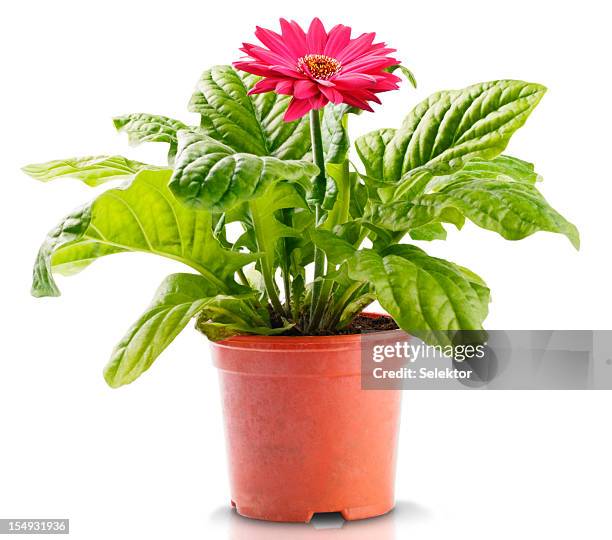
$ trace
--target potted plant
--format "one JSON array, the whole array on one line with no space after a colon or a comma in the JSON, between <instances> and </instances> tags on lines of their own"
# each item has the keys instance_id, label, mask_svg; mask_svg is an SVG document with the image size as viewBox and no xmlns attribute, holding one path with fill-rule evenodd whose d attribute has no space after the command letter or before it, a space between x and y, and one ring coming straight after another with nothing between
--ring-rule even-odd
<instances>
[{"instance_id":1,"label":"potted plant","mask_svg":"<svg viewBox=\"0 0 612 540\"><path fill-rule=\"evenodd\" d=\"M43 182L70 175L91 186L123 180L65 218L47 235L35 262L32 291L35 296L59 296L53 273L71 275L105 255L133 251L152 253L183 262L190 271L167 276L144 313L116 346L103 375L112 388L129 384L142 374L190 321L211 340L214 360L220 371L234 504L242 515L271 520L308 521L314 512L341 511L348 520L378 515L392 509L399 402L398 391L362 390L360 384L360 333L400 329L428 339L447 340L446 330L480 330L488 312L489 290L482 279L464 267L426 254L409 241L445 239L447 223L461 228L466 218L513 241L542 230L564 234L578 248L578 230L551 207L534 185L539 178L532 164L502 153L513 133L523 125L546 91L542 85L515 80L498 80L436 93L419 103L396 128L380 129L356 138L355 148L362 165L349 161L348 117L379 102L378 94L398 88L400 72L415 86L414 77L372 33L351 38L351 29L340 24L327 31L316 18L306 32L296 23L281 19L281 34L257 27L256 35L263 45L243 44L246 57L230 66L216 66L203 73L188 107L201 118L196 127L164 116L140 113L114 118L115 128L128 134L130 143L161 142L168 143L168 166L153 166L119 156L72 158L23 167L26 173ZM362 313L376 299L390 316Z\"/></svg>"}]
</instances>

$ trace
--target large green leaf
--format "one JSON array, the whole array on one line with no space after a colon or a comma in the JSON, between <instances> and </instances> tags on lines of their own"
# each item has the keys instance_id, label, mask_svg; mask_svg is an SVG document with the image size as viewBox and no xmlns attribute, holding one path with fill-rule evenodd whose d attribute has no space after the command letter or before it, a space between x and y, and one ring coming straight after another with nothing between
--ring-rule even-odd
<instances>
[{"instance_id":1,"label":"large green leaf","mask_svg":"<svg viewBox=\"0 0 612 540\"><path fill-rule=\"evenodd\" d=\"M231 147L236 151L262 156L271 156L283 159L301 159L309 154L310 146L309 126L307 117L288 123L282 120L291 97L271 92L249 96L248 92L260 78L255 76L234 70L231 66L214 66L202 74L189 105L189 110L201 114L201 127L207 135Z\"/></svg>"},{"instance_id":2,"label":"large green leaf","mask_svg":"<svg viewBox=\"0 0 612 540\"><path fill-rule=\"evenodd\" d=\"M436 193L421 197L417 202L418 213L431 214L439 214L441 210L455 208L480 227L497 232L509 241L522 239L538 231L545 231L559 233L565 235L577 250L580 244L579 234L575 226L553 209L534 186L506 180L465 179L447 185Z\"/></svg>"},{"instance_id":3,"label":"large green leaf","mask_svg":"<svg viewBox=\"0 0 612 540\"><path fill-rule=\"evenodd\" d=\"M111 358L104 371L105 380L112 387L118 387L132 382L150 367L154 361L202 308L218 294L217 286L199 275L183 273L169 275L158 289L153 300L142 316L132 326L112 352Z\"/></svg>"},{"instance_id":4,"label":"large green leaf","mask_svg":"<svg viewBox=\"0 0 612 540\"><path fill-rule=\"evenodd\" d=\"M454 330L481 330L488 311L489 292L483 282L472 273L450 262L429 256L420 249L410 245L393 245L382 253L371 250L357 251L348 261L349 277L371 284L382 307L387 310L401 328L410 333L431 342L447 343L452 339L447 332Z\"/></svg>"},{"instance_id":5,"label":"large green leaf","mask_svg":"<svg viewBox=\"0 0 612 540\"><path fill-rule=\"evenodd\" d=\"M176 153L178 141L177 132L188 127L187 125L180 121L164 116L145 113L135 113L113 118L113 122L117 130L126 132L128 135L128 140L131 145L136 145L145 142L160 142L169 143L169 161L171 161Z\"/></svg>"},{"instance_id":6,"label":"large green leaf","mask_svg":"<svg viewBox=\"0 0 612 540\"><path fill-rule=\"evenodd\" d=\"M204 134L200 130L179 131L179 148L174 172L169 187L177 197L190 206L212 211L224 212L241 203L261 196L270 185L281 180L302 184L306 190L310 187L310 179L318 173L318 168L310 162L302 160L282 160L277 158L244 153L237 153L230 147Z\"/></svg>"},{"instance_id":7,"label":"large green leaf","mask_svg":"<svg viewBox=\"0 0 612 540\"><path fill-rule=\"evenodd\" d=\"M65 177L72 177L80 180L89 186L94 187L109 181L120 179L124 180L132 177L141 170L159 168L119 156L87 156L78 158L70 158L29 165L22 168L23 172L36 179L45 182Z\"/></svg>"},{"instance_id":8,"label":"large green leaf","mask_svg":"<svg viewBox=\"0 0 612 540\"><path fill-rule=\"evenodd\" d=\"M512 134L521 127L545 93L545 86L514 80L500 80L477 84L461 90L444 91L434 94L422 102L407 116L398 130L385 129L372 132L357 139L356 148L364 164L368 176L387 182L399 182L404 175L419 167L427 167L437 172L451 172L461 167L464 162L472 158L492 159L504 150Z\"/></svg>"},{"instance_id":9,"label":"large green leaf","mask_svg":"<svg viewBox=\"0 0 612 540\"><path fill-rule=\"evenodd\" d=\"M90 204L70 215L51 231L40 249L35 265L32 292L35 296L56 296L60 294L52 275L54 269L69 274L79 270L100 256L125 251L138 251L156 254L182 262L196 270L217 286L219 294L234 291L233 273L239 268L255 260L257 256L233 252L222 247L213 235L211 214L186 207L173 197L167 186L172 171L167 170L145 171L139 173L126 187L105 191Z\"/></svg>"},{"instance_id":10,"label":"large green leaf","mask_svg":"<svg viewBox=\"0 0 612 540\"><path fill-rule=\"evenodd\" d=\"M533 184L539 178L530 164L505 155L489 162L482 160L467 163L466 167L452 174L432 179L424 194L412 200L399 201L372 206L371 222L392 231L409 231L440 222L450 222L461 228L466 217L482 228L497 232L506 239L519 240L539 231L545 231L564 234L575 247L579 248L579 235L575 226L569 222L553 209Z\"/></svg>"},{"instance_id":11,"label":"large green leaf","mask_svg":"<svg viewBox=\"0 0 612 540\"><path fill-rule=\"evenodd\" d=\"M429 256L422 250L413 245L392 245L380 252L370 249L359 250L330 231L318 230L311 235L316 245L323 250L334 264L346 264L349 278L359 283L373 287L380 305L388 311L401 328L428 341L447 342L452 338L447 332L454 330L482 330L482 324L488 313L489 291L483 280L471 271L447 261Z\"/></svg>"},{"instance_id":12,"label":"large green leaf","mask_svg":"<svg viewBox=\"0 0 612 540\"><path fill-rule=\"evenodd\" d=\"M542 180L541 176L536 172L533 164L515 157L504 155L500 155L492 159L488 160L482 159L471 159L464 164L459 171L449 175L436 176L427 186L428 190L434 191L443 186L462 178L481 179L489 179L494 178L502 180L507 180L529 184L533 185L537 182Z\"/></svg>"}]
</instances>

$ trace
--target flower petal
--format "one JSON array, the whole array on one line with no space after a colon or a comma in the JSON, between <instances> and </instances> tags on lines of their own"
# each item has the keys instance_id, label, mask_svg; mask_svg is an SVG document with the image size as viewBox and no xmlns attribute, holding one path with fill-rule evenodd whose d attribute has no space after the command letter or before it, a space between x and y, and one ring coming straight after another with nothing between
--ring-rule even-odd
<instances>
[{"instance_id":1,"label":"flower petal","mask_svg":"<svg viewBox=\"0 0 612 540\"><path fill-rule=\"evenodd\" d=\"M233 66L237 69L256 75L261 76L274 76L275 74L267 65L255 62L249 61L236 61L238 62L233 62Z\"/></svg>"},{"instance_id":2,"label":"flower petal","mask_svg":"<svg viewBox=\"0 0 612 540\"><path fill-rule=\"evenodd\" d=\"M282 33L282 37L287 46L296 58L304 56L307 52L307 48L306 35L302 28L294 21L290 22L281 17L280 22Z\"/></svg>"},{"instance_id":3,"label":"flower petal","mask_svg":"<svg viewBox=\"0 0 612 540\"><path fill-rule=\"evenodd\" d=\"M287 95L293 95L293 90L294 82L291 80L280 80L276 85L275 90L278 94Z\"/></svg>"},{"instance_id":4,"label":"flower petal","mask_svg":"<svg viewBox=\"0 0 612 540\"><path fill-rule=\"evenodd\" d=\"M393 74L384 72L383 74L377 76L377 83L370 90L377 91L384 91L391 90L399 88L399 82L401 82L401 79Z\"/></svg>"},{"instance_id":5,"label":"flower petal","mask_svg":"<svg viewBox=\"0 0 612 540\"><path fill-rule=\"evenodd\" d=\"M349 93L343 93L343 102L355 107L368 111L372 112L373 110L371 106L366 101L362 99L358 99L353 95Z\"/></svg>"},{"instance_id":6,"label":"flower petal","mask_svg":"<svg viewBox=\"0 0 612 540\"><path fill-rule=\"evenodd\" d=\"M362 99L366 101L372 101L380 105L381 101L375 93L371 91L367 90L362 90L361 92L357 93L355 97L358 99Z\"/></svg>"},{"instance_id":7,"label":"flower petal","mask_svg":"<svg viewBox=\"0 0 612 540\"><path fill-rule=\"evenodd\" d=\"M342 73L342 72L333 79L336 86L344 88L364 88L376 84L377 80L373 76L361 73Z\"/></svg>"},{"instance_id":8,"label":"flower petal","mask_svg":"<svg viewBox=\"0 0 612 540\"><path fill-rule=\"evenodd\" d=\"M311 22L307 34L307 45L309 54L323 54L328 37L324 27L321 21L317 16Z\"/></svg>"},{"instance_id":9,"label":"flower petal","mask_svg":"<svg viewBox=\"0 0 612 540\"><path fill-rule=\"evenodd\" d=\"M260 41L264 45L274 52L285 57L289 60L295 60L294 56L283 40L281 36L274 31L257 26L256 28L255 35Z\"/></svg>"},{"instance_id":10,"label":"flower petal","mask_svg":"<svg viewBox=\"0 0 612 540\"><path fill-rule=\"evenodd\" d=\"M311 108L310 100L301 100L294 97L291 101L284 116L284 122L290 122L299 118L300 118L310 111L312 107Z\"/></svg>"},{"instance_id":11,"label":"flower petal","mask_svg":"<svg viewBox=\"0 0 612 540\"><path fill-rule=\"evenodd\" d=\"M294 61L283 56L277 53L272 52L267 49L246 43L245 42L243 50L248 51L248 54L255 59L270 64L278 64L290 67L294 66Z\"/></svg>"},{"instance_id":12,"label":"flower petal","mask_svg":"<svg viewBox=\"0 0 612 540\"><path fill-rule=\"evenodd\" d=\"M269 66L272 71L287 77L298 79L304 79L308 77L297 70L297 67L293 68L288 67L281 65L273 65Z\"/></svg>"},{"instance_id":13,"label":"flower petal","mask_svg":"<svg viewBox=\"0 0 612 540\"><path fill-rule=\"evenodd\" d=\"M249 95L263 93L268 92L275 89L278 83L278 79L270 78L266 78L257 82L253 88L249 91Z\"/></svg>"},{"instance_id":14,"label":"flower petal","mask_svg":"<svg viewBox=\"0 0 612 540\"><path fill-rule=\"evenodd\" d=\"M293 86L294 90L294 96L299 99L307 99L313 97L318 94L319 91L317 85L313 82L309 80L300 80L295 82Z\"/></svg>"},{"instance_id":15,"label":"flower petal","mask_svg":"<svg viewBox=\"0 0 612 540\"><path fill-rule=\"evenodd\" d=\"M343 49L350 43L351 28L344 25L338 24L330 30L324 52L325 55L336 58Z\"/></svg>"},{"instance_id":16,"label":"flower petal","mask_svg":"<svg viewBox=\"0 0 612 540\"><path fill-rule=\"evenodd\" d=\"M324 107L328 102L328 100L323 94L319 94L315 97L309 99L311 106L312 109L320 109Z\"/></svg>"},{"instance_id":17,"label":"flower petal","mask_svg":"<svg viewBox=\"0 0 612 540\"><path fill-rule=\"evenodd\" d=\"M381 42L382 43L377 43L372 45L369 52L375 53L377 55L386 55L392 53L397 52L397 49L391 48L386 47L386 44Z\"/></svg>"},{"instance_id":18,"label":"flower petal","mask_svg":"<svg viewBox=\"0 0 612 540\"><path fill-rule=\"evenodd\" d=\"M339 104L343 102L343 95L338 91L334 88L322 86L319 89L322 94L331 102L335 104Z\"/></svg>"},{"instance_id":19,"label":"flower petal","mask_svg":"<svg viewBox=\"0 0 612 540\"><path fill-rule=\"evenodd\" d=\"M343 66L343 72L353 72L357 71L362 73L374 70L381 70L399 63L396 59L389 57L367 56L363 56Z\"/></svg>"},{"instance_id":20,"label":"flower petal","mask_svg":"<svg viewBox=\"0 0 612 540\"><path fill-rule=\"evenodd\" d=\"M355 39L351 40L347 47L346 46L336 58L344 65L360 55L366 52L371 46L375 37L375 33L366 33Z\"/></svg>"}]
</instances>

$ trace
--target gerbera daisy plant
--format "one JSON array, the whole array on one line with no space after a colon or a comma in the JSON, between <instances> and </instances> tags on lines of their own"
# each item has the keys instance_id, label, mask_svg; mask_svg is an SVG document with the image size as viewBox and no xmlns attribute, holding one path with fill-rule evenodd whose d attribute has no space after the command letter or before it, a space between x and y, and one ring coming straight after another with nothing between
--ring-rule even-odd
<instances>
[{"instance_id":1,"label":"gerbera daisy plant","mask_svg":"<svg viewBox=\"0 0 612 540\"><path fill-rule=\"evenodd\" d=\"M578 230L549 205L535 186L540 178L530 163L503 153L511 136L526 120L547 91L542 85L518 80L497 80L435 93L422 101L395 127L380 129L357 137L353 145L360 163L349 160L348 118L380 102L379 94L400 87L400 73L415 86L413 74L394 57L395 51L369 33L353 37L351 28L339 24L327 31L320 19L314 19L306 32L298 23L280 19L280 33L257 27L255 34L262 45L242 44L246 56L230 65L216 66L203 72L189 103L189 110L200 115L197 126L154 114L136 113L114 118L116 129L127 133L130 143L161 142L169 145L167 166L154 166L119 156L89 156L24 166L24 172L43 182L69 175L93 187L111 181L122 181L64 219L47 235L35 262L32 293L36 296L59 296L54 274L73 275L104 255L135 251L153 253L184 263L190 271L166 277L149 306L115 348L104 375L111 387L129 383L142 374L190 321L213 341L237 334L286 335L322 335L351 331L351 323L371 302L378 301L402 330L437 342L450 339L450 330L481 330L488 311L489 289L478 275L460 265L430 256L410 241L444 240L449 224L461 229L466 219L509 240L519 240L538 231L562 233L578 248Z\"/></svg>"}]
</instances>

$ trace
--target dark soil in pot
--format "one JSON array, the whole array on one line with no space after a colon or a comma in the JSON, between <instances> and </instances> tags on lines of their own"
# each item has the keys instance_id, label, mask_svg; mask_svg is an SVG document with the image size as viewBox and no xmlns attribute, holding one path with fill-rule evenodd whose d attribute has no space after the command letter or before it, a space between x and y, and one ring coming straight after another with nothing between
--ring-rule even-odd
<instances>
[{"instance_id":1,"label":"dark soil in pot","mask_svg":"<svg viewBox=\"0 0 612 540\"><path fill-rule=\"evenodd\" d=\"M352 322L347 326L341 329L327 330L316 330L307 334L302 333L297 328L292 328L286 332L279 335L290 336L302 336L309 335L320 336L341 335L360 334L384 331L394 330L399 328L395 321L388 315L376 314L360 314L354 318ZM282 326L282 322L276 313L271 312L271 320L274 327L278 327Z\"/></svg>"}]
</instances>

